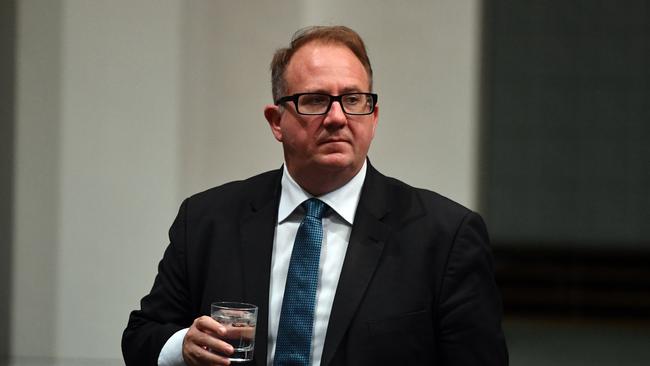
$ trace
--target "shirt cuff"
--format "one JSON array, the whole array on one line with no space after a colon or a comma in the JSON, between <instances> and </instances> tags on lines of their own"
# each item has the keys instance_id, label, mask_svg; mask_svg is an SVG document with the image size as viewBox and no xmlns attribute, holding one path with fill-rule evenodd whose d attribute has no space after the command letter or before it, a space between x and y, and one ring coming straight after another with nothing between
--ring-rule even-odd
<instances>
[{"instance_id":1,"label":"shirt cuff","mask_svg":"<svg viewBox=\"0 0 650 366\"><path fill-rule=\"evenodd\" d=\"M190 328L186 328L178 331L171 336L166 342L160 352L158 359L158 366L186 366L184 361L182 352L183 342L185 336L189 329Z\"/></svg>"}]
</instances>

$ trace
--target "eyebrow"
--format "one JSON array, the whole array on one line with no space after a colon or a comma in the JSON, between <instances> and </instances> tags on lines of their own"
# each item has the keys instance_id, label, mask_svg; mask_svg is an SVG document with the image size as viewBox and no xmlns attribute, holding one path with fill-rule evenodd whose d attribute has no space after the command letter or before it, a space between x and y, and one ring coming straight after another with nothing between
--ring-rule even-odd
<instances>
[{"instance_id":1,"label":"eyebrow","mask_svg":"<svg viewBox=\"0 0 650 366\"><path fill-rule=\"evenodd\" d=\"M346 87L341 90L340 94L355 93L363 93L367 92L359 88L355 87ZM324 89L315 89L311 90L307 89L304 93L318 93L323 94L330 95L328 91Z\"/></svg>"}]
</instances>

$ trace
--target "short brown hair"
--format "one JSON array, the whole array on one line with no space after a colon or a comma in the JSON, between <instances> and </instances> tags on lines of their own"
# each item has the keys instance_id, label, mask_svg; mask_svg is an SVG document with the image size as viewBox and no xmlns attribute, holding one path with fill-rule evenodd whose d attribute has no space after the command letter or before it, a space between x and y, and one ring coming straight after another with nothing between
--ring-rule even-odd
<instances>
[{"instance_id":1,"label":"short brown hair","mask_svg":"<svg viewBox=\"0 0 650 366\"><path fill-rule=\"evenodd\" d=\"M277 100L286 94L287 87L284 73L292 57L297 50L308 43L317 41L326 44L340 44L345 46L351 50L363 65L368 75L370 91L372 88L372 69L363 40L354 30L344 26L310 26L299 30L294 34L290 43L289 47L279 49L275 52L270 66L272 75L272 85L273 101Z\"/></svg>"}]
</instances>

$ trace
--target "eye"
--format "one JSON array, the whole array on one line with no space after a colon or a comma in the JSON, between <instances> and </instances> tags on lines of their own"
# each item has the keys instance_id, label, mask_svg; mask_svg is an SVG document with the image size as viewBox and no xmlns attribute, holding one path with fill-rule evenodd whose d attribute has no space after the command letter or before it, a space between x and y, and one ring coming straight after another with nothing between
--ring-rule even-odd
<instances>
[{"instance_id":1,"label":"eye","mask_svg":"<svg viewBox=\"0 0 650 366\"><path fill-rule=\"evenodd\" d=\"M357 94L353 94L351 95L347 95L343 97L343 101L346 105L350 105L350 106L358 104L362 102L361 97L361 95Z\"/></svg>"},{"instance_id":2,"label":"eye","mask_svg":"<svg viewBox=\"0 0 650 366\"><path fill-rule=\"evenodd\" d=\"M307 105L316 106L327 105L329 102L329 97L325 95L317 94L305 94L300 97L299 103L302 105Z\"/></svg>"}]
</instances>

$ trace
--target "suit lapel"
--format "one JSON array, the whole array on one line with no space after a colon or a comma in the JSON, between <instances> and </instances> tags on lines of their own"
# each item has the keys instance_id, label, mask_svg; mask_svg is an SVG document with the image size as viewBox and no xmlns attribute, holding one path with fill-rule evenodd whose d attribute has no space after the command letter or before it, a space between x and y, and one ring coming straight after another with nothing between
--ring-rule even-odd
<instances>
[{"instance_id":1,"label":"suit lapel","mask_svg":"<svg viewBox=\"0 0 650 366\"><path fill-rule=\"evenodd\" d=\"M388 225L381 221L388 211L386 206L384 190L385 186L380 174L368 163L368 170L361 196L345 258L330 316L322 357L322 364L327 365L331 362L349 326L371 280L378 264L387 238L391 229Z\"/></svg>"},{"instance_id":2,"label":"suit lapel","mask_svg":"<svg viewBox=\"0 0 650 366\"><path fill-rule=\"evenodd\" d=\"M244 280L244 298L249 302L258 306L258 318L256 332L256 342L254 360L255 365L265 365L267 356L268 314L270 272L273 241L279 201L281 171L277 171L274 180L265 182L267 186L251 187L258 190L248 209L244 214L241 221L242 265L242 276Z\"/></svg>"}]
</instances>

